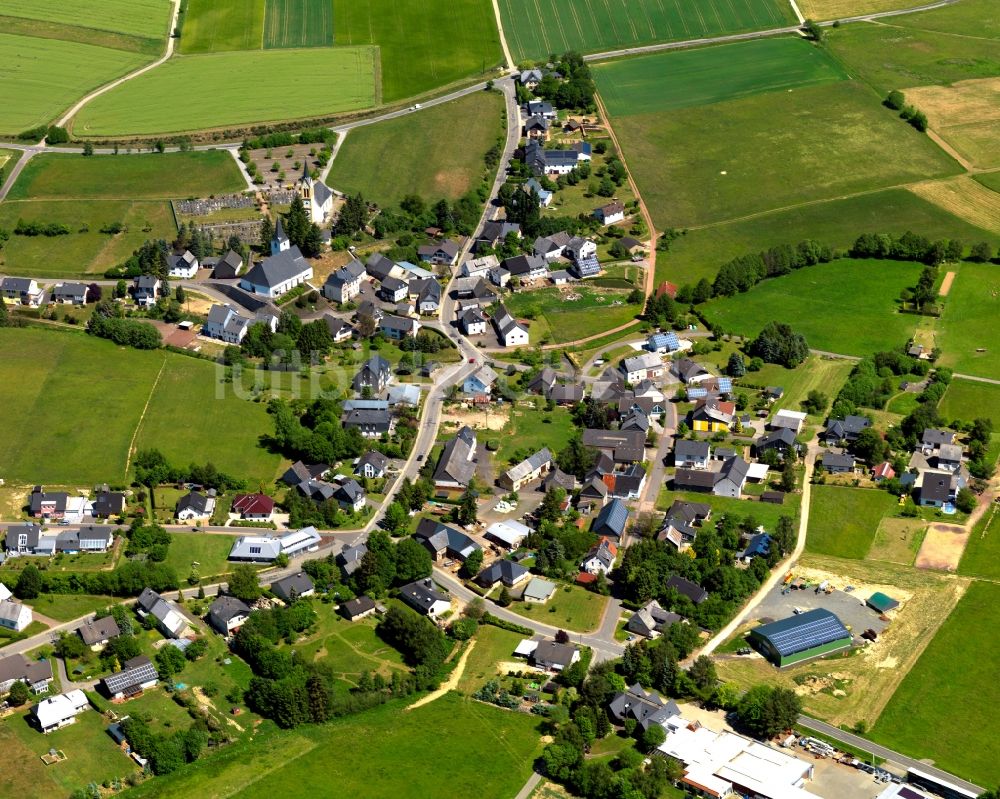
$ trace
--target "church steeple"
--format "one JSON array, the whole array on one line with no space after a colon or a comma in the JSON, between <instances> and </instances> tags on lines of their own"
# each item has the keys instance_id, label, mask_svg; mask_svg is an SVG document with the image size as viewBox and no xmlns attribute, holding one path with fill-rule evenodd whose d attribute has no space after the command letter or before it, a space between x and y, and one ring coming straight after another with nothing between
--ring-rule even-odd
<instances>
[{"instance_id":1,"label":"church steeple","mask_svg":"<svg viewBox=\"0 0 1000 799\"><path fill-rule=\"evenodd\" d=\"M275 255L290 248L290 241L284 231L283 226L282 219L279 214L271 244L271 254Z\"/></svg>"}]
</instances>

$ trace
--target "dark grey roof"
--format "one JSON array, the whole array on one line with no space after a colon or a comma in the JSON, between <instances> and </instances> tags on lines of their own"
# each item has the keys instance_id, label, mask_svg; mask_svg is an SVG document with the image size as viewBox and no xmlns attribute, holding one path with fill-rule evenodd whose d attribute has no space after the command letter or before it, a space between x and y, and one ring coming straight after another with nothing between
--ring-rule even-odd
<instances>
[{"instance_id":1,"label":"dark grey roof","mask_svg":"<svg viewBox=\"0 0 1000 799\"><path fill-rule=\"evenodd\" d=\"M78 628L78 632L85 644L89 646L101 643L115 637L119 636L121 631L114 617L110 616L101 617L87 622Z\"/></svg>"},{"instance_id":2,"label":"dark grey roof","mask_svg":"<svg viewBox=\"0 0 1000 799\"><path fill-rule=\"evenodd\" d=\"M93 511L95 516L109 516L121 513L125 506L125 496L123 492L99 491L94 502Z\"/></svg>"},{"instance_id":3,"label":"dark grey roof","mask_svg":"<svg viewBox=\"0 0 1000 799\"><path fill-rule=\"evenodd\" d=\"M349 618L354 618L364 613L371 611L377 607L373 599L364 594L341 604L342 612Z\"/></svg>"},{"instance_id":4,"label":"dark grey roof","mask_svg":"<svg viewBox=\"0 0 1000 799\"><path fill-rule=\"evenodd\" d=\"M700 440L692 440L682 439L677 441L674 449L676 462L702 459L707 460L710 453L710 445L708 441Z\"/></svg>"},{"instance_id":5,"label":"dark grey roof","mask_svg":"<svg viewBox=\"0 0 1000 799\"><path fill-rule=\"evenodd\" d=\"M680 716L681 712L675 701L665 699L655 691L646 691L637 683L626 691L616 695L609 705L609 709L614 720L619 723L623 723L629 718L633 719L645 730L650 723L661 723L674 716Z\"/></svg>"},{"instance_id":6,"label":"dark grey roof","mask_svg":"<svg viewBox=\"0 0 1000 799\"><path fill-rule=\"evenodd\" d=\"M628 518L629 512L625 504L618 499L614 499L600 511L592 526L592 530L598 534L609 534L620 538L624 533Z\"/></svg>"},{"instance_id":7,"label":"dark grey roof","mask_svg":"<svg viewBox=\"0 0 1000 799\"><path fill-rule=\"evenodd\" d=\"M725 461L721 470L719 479L727 479L741 486L745 483L750 469L750 464L740 457L735 457Z\"/></svg>"},{"instance_id":8,"label":"dark grey roof","mask_svg":"<svg viewBox=\"0 0 1000 799\"><path fill-rule=\"evenodd\" d=\"M29 523L24 524L12 525L7 528L5 540L6 550L17 550L19 547L19 539L22 534L26 537L25 549L34 549L38 544L41 532L41 528L37 524Z\"/></svg>"},{"instance_id":9,"label":"dark grey roof","mask_svg":"<svg viewBox=\"0 0 1000 799\"><path fill-rule=\"evenodd\" d=\"M190 509L200 514L207 513L209 497L196 491L192 491L180 499L177 504L177 514L186 509Z\"/></svg>"},{"instance_id":10,"label":"dark grey roof","mask_svg":"<svg viewBox=\"0 0 1000 799\"><path fill-rule=\"evenodd\" d=\"M293 595L300 596L314 590L314 584L308 575L303 572L287 576L271 583L270 588L271 591L286 601L290 601Z\"/></svg>"},{"instance_id":11,"label":"dark grey roof","mask_svg":"<svg viewBox=\"0 0 1000 799\"><path fill-rule=\"evenodd\" d=\"M485 587L502 581L505 585L512 586L529 572L526 568L519 564L509 560L498 560L482 570L476 579L477 583Z\"/></svg>"},{"instance_id":12,"label":"dark grey roof","mask_svg":"<svg viewBox=\"0 0 1000 799\"><path fill-rule=\"evenodd\" d=\"M711 505L704 503L689 502L681 500L674 500L666 514L666 519L680 519L690 524L707 519L711 514Z\"/></svg>"},{"instance_id":13,"label":"dark grey roof","mask_svg":"<svg viewBox=\"0 0 1000 799\"><path fill-rule=\"evenodd\" d=\"M454 528L431 519L422 519L413 537L434 554L442 552L454 557L464 560L474 551L483 548L469 536Z\"/></svg>"},{"instance_id":14,"label":"dark grey roof","mask_svg":"<svg viewBox=\"0 0 1000 799\"><path fill-rule=\"evenodd\" d=\"M62 284L54 289L53 294L56 298L83 298L87 295L88 288L87 284L68 282Z\"/></svg>"},{"instance_id":15,"label":"dark grey roof","mask_svg":"<svg viewBox=\"0 0 1000 799\"><path fill-rule=\"evenodd\" d=\"M821 462L825 468L836 468L853 469L855 465L855 459L852 455L827 452L821 456Z\"/></svg>"},{"instance_id":16,"label":"dark grey roof","mask_svg":"<svg viewBox=\"0 0 1000 799\"><path fill-rule=\"evenodd\" d=\"M346 574L350 575L359 567L364 556L368 552L366 544L362 542L354 546L345 546L338 555L337 559Z\"/></svg>"},{"instance_id":17,"label":"dark grey roof","mask_svg":"<svg viewBox=\"0 0 1000 799\"><path fill-rule=\"evenodd\" d=\"M271 288L294 278L311 267L305 259L297 246L293 246L288 249L266 258L249 270L242 279L251 284Z\"/></svg>"},{"instance_id":18,"label":"dark grey roof","mask_svg":"<svg viewBox=\"0 0 1000 799\"><path fill-rule=\"evenodd\" d=\"M364 465L369 464L373 466L375 470L380 472L384 471L390 460L383 454L376 450L371 450L360 456L356 469L357 473Z\"/></svg>"},{"instance_id":19,"label":"dark grey roof","mask_svg":"<svg viewBox=\"0 0 1000 799\"><path fill-rule=\"evenodd\" d=\"M209 614L212 620L224 625L236 617L249 615L251 609L245 602L233 596L225 595L219 595L211 604L209 610Z\"/></svg>"},{"instance_id":20,"label":"dark grey roof","mask_svg":"<svg viewBox=\"0 0 1000 799\"><path fill-rule=\"evenodd\" d=\"M395 263L386 257L381 253L373 253L365 263L365 267L368 274L380 281L384 281L395 267Z\"/></svg>"},{"instance_id":21,"label":"dark grey roof","mask_svg":"<svg viewBox=\"0 0 1000 799\"><path fill-rule=\"evenodd\" d=\"M456 437L448 441L445 445L435 470L433 478L435 482L452 482L462 485L468 485L476 471L475 448L476 439L473 432L471 437L464 432L469 428L464 428Z\"/></svg>"},{"instance_id":22,"label":"dark grey roof","mask_svg":"<svg viewBox=\"0 0 1000 799\"><path fill-rule=\"evenodd\" d=\"M302 483L319 477L329 469L329 466L322 464L305 465L302 461L297 461L285 472L281 479L286 484L292 486L296 486Z\"/></svg>"},{"instance_id":23,"label":"dark grey roof","mask_svg":"<svg viewBox=\"0 0 1000 799\"><path fill-rule=\"evenodd\" d=\"M449 602L449 597L438 590L430 578L425 578L400 587L400 596L405 603L425 614L433 604L438 601Z\"/></svg>"},{"instance_id":24,"label":"dark grey roof","mask_svg":"<svg viewBox=\"0 0 1000 799\"><path fill-rule=\"evenodd\" d=\"M547 262L541 256L535 255L520 255L511 258L505 259L502 264L503 268L507 269L513 277L517 277L526 275L535 270L543 270L547 271L548 267Z\"/></svg>"},{"instance_id":25,"label":"dark grey roof","mask_svg":"<svg viewBox=\"0 0 1000 799\"><path fill-rule=\"evenodd\" d=\"M691 599L695 604L699 604L708 598L708 592L699 585L679 575L673 575L666 581L666 587L674 589L679 593Z\"/></svg>"},{"instance_id":26,"label":"dark grey roof","mask_svg":"<svg viewBox=\"0 0 1000 799\"><path fill-rule=\"evenodd\" d=\"M718 478L718 474L710 471L684 468L678 468L675 473L674 478L674 482L675 490L682 490L686 488L703 489L709 489L713 488Z\"/></svg>"},{"instance_id":27,"label":"dark grey roof","mask_svg":"<svg viewBox=\"0 0 1000 799\"><path fill-rule=\"evenodd\" d=\"M922 485L920 489L920 500L926 500L943 502L950 500L951 492L952 476L933 473L924 473Z\"/></svg>"},{"instance_id":28,"label":"dark grey roof","mask_svg":"<svg viewBox=\"0 0 1000 799\"><path fill-rule=\"evenodd\" d=\"M780 656L787 656L835 641L851 638L851 634L836 615L824 608L816 608L797 615L756 627L752 631L752 636L767 639Z\"/></svg>"},{"instance_id":29,"label":"dark grey roof","mask_svg":"<svg viewBox=\"0 0 1000 799\"><path fill-rule=\"evenodd\" d=\"M780 428L771 431L761 436L754 441L755 448L759 450L771 448L786 449L795 447L796 439L794 431L789 428Z\"/></svg>"}]
</instances>

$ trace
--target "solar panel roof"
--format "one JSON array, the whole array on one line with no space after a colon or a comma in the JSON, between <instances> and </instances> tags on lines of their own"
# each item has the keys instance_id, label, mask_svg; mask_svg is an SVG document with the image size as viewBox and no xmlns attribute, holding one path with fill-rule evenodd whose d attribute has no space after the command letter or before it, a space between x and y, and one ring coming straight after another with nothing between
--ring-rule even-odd
<instances>
[{"instance_id":1,"label":"solar panel roof","mask_svg":"<svg viewBox=\"0 0 1000 799\"><path fill-rule=\"evenodd\" d=\"M104 678L104 683L110 693L116 693L152 680L158 679L158 674L155 668L148 658L143 658L141 663L138 658L128 663L135 663L124 670Z\"/></svg>"},{"instance_id":2,"label":"solar panel roof","mask_svg":"<svg viewBox=\"0 0 1000 799\"><path fill-rule=\"evenodd\" d=\"M698 399L706 397L708 393L707 389L698 387L700 388L690 388L686 391L689 399Z\"/></svg>"},{"instance_id":3,"label":"solar panel roof","mask_svg":"<svg viewBox=\"0 0 1000 799\"><path fill-rule=\"evenodd\" d=\"M720 392L731 392L733 387L731 378L725 377L719 377L718 380L718 387Z\"/></svg>"},{"instance_id":4,"label":"solar panel roof","mask_svg":"<svg viewBox=\"0 0 1000 799\"><path fill-rule=\"evenodd\" d=\"M850 638L850 633L836 615L825 609L820 608L755 628L754 632L767 638L780 655L787 656L828 643L845 638Z\"/></svg>"}]
</instances>

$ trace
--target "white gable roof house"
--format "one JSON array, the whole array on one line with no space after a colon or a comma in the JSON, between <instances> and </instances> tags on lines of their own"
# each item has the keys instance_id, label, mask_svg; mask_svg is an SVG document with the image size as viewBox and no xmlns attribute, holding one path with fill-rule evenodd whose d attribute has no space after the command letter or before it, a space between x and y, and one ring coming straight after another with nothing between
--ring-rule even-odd
<instances>
[{"instance_id":1,"label":"white gable roof house","mask_svg":"<svg viewBox=\"0 0 1000 799\"><path fill-rule=\"evenodd\" d=\"M32 609L28 606L12 600L13 599L6 599L0 602L0 627L19 632L28 627L32 622L33 618Z\"/></svg>"},{"instance_id":2,"label":"white gable roof house","mask_svg":"<svg viewBox=\"0 0 1000 799\"><path fill-rule=\"evenodd\" d=\"M168 257L168 277L188 279L195 277L199 267L199 260L189 250L185 250L182 254L173 254Z\"/></svg>"},{"instance_id":3,"label":"white gable roof house","mask_svg":"<svg viewBox=\"0 0 1000 799\"><path fill-rule=\"evenodd\" d=\"M172 602L163 599L158 593L147 587L143 591L138 598L136 606L139 615L144 617L149 615L156 619L158 628L167 638L180 638L186 630L188 625L185 617L176 608Z\"/></svg>"},{"instance_id":4,"label":"white gable roof house","mask_svg":"<svg viewBox=\"0 0 1000 799\"><path fill-rule=\"evenodd\" d=\"M75 723L77 716L89 707L89 702L82 690L76 689L67 693L45 698L32 708L31 715L41 732L46 733Z\"/></svg>"},{"instance_id":5,"label":"white gable roof house","mask_svg":"<svg viewBox=\"0 0 1000 799\"><path fill-rule=\"evenodd\" d=\"M529 336L528 329L513 317L502 304L498 305L493 317L493 322L500 344L506 347L525 345L529 343Z\"/></svg>"}]
</instances>

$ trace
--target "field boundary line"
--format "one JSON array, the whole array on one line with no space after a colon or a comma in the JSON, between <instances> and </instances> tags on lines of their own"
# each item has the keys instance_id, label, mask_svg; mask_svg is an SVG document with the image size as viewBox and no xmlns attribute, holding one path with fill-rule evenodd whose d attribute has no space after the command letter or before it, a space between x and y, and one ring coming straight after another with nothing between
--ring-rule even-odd
<instances>
[{"instance_id":1,"label":"field boundary line","mask_svg":"<svg viewBox=\"0 0 1000 799\"><path fill-rule=\"evenodd\" d=\"M145 416L168 360L165 353L163 361L151 388L145 404L132 436L129 447L124 474L126 479L129 470L136 439L144 421Z\"/></svg>"},{"instance_id":2,"label":"field boundary line","mask_svg":"<svg viewBox=\"0 0 1000 799\"><path fill-rule=\"evenodd\" d=\"M173 9L170 21L165 52L161 57L94 90L75 103L55 124L61 127L66 127L85 105L97 97L124 83L165 63L173 54L175 47L176 40L173 33L177 26L180 10L181 0L173 0Z\"/></svg>"},{"instance_id":3,"label":"field boundary line","mask_svg":"<svg viewBox=\"0 0 1000 799\"><path fill-rule=\"evenodd\" d=\"M792 9L794 13L800 24L804 24L805 20L795 0L789 0Z\"/></svg>"},{"instance_id":4,"label":"field boundary line","mask_svg":"<svg viewBox=\"0 0 1000 799\"><path fill-rule=\"evenodd\" d=\"M515 63L511 55L507 42L502 20L502 17L499 5L499 0L492 0L492 6L494 14L503 55L505 60L505 71L511 70L515 67Z\"/></svg>"}]
</instances>

